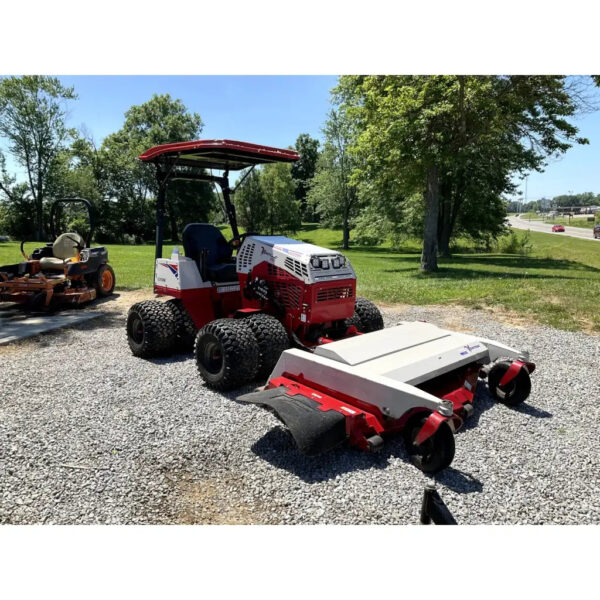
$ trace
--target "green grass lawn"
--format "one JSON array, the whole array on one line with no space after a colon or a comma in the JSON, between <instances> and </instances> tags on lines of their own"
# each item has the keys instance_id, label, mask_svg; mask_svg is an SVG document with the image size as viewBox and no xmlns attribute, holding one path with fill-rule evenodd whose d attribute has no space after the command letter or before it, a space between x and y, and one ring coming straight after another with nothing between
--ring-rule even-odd
<instances>
[{"instance_id":1,"label":"green grass lawn","mask_svg":"<svg viewBox=\"0 0 600 600\"><path fill-rule=\"evenodd\" d=\"M494 307L523 314L541 323L569 330L600 330L600 243L530 231L533 250L529 256L465 252L457 253L450 259L439 259L440 271L434 275L419 274L420 249L417 241L408 243L397 252L388 247L353 247L346 252L357 272L359 293L375 301L392 303L427 304L457 304L473 308ZM152 287L154 246L108 245L109 258L116 272L118 290ZM341 231L319 228L315 225L306 225L297 233L297 238L326 247L339 249L342 241ZM0 264L19 262L20 256L17 243L0 243ZM25 246L29 252L37 245L32 242ZM165 246L165 255L171 252L172 244Z\"/></svg>"}]
</instances>

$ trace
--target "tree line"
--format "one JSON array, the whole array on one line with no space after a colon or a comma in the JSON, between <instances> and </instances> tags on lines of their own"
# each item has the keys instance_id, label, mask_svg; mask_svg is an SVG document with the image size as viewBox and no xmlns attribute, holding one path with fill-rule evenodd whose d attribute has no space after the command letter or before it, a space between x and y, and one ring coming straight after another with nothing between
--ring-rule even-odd
<instances>
[{"instance_id":1,"label":"tree line","mask_svg":"<svg viewBox=\"0 0 600 600\"><path fill-rule=\"evenodd\" d=\"M560 208L600 206L600 194L595 194L592 192L583 192L585 193L571 194L573 193L559 195L552 198L543 197L539 199L526 202L522 200L514 200L510 201L507 207L508 212L548 212Z\"/></svg>"},{"instance_id":2,"label":"tree line","mask_svg":"<svg viewBox=\"0 0 600 600\"><path fill-rule=\"evenodd\" d=\"M453 240L460 236L488 244L506 231L505 218L519 179L532 171L542 171L549 160L565 153L573 144L587 144L569 118L594 107L585 91L595 80L557 76L443 76L341 76L332 93L332 106L324 124L322 142L302 133L293 145L301 157L294 165L272 164L241 175L235 197L240 222L246 230L267 233L293 233L305 221L341 228L344 249L352 243L375 245L388 240L398 244L407 235L423 239L421 270L435 272L438 256L450 256ZM143 243L153 239L156 183L152 169L136 157L152 145L201 138L203 123L201 117L164 93L126 111L122 127L97 144L90 134L67 127L68 105L77 99L76 91L52 77L28 76L0 78L0 136L13 160L26 175L20 179L8 169L6 156L0 152L0 229L16 238L43 239L47 228L48 198L78 196L92 200L98 216L97 241ZM184 224L193 221L225 222L221 198L208 183L177 181L170 185L167 196L166 234L176 241Z\"/></svg>"}]
</instances>

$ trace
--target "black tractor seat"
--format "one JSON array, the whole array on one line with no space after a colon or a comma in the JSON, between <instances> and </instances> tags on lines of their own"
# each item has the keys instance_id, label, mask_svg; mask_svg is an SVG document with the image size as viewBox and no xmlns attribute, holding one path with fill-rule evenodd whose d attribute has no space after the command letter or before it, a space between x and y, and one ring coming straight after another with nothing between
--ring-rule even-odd
<instances>
[{"instance_id":1,"label":"black tractor seat","mask_svg":"<svg viewBox=\"0 0 600 600\"><path fill-rule=\"evenodd\" d=\"M219 229L213 225L202 223L189 223L183 230L182 234L185 256L193 259L197 263L202 279L217 282L226 282L237 281L236 265L235 260L232 256L232 250Z\"/></svg>"}]
</instances>

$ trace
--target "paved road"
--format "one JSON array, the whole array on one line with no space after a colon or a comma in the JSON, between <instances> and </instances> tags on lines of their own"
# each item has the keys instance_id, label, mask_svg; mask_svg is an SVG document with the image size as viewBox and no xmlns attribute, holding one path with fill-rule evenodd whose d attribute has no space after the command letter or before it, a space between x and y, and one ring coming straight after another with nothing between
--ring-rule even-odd
<instances>
[{"instance_id":1,"label":"paved road","mask_svg":"<svg viewBox=\"0 0 600 600\"><path fill-rule=\"evenodd\" d=\"M546 223L541 221L522 219L519 217L509 216L508 219L511 226L518 229L528 229L535 231L547 233L551 233L552 224ZM582 239L586 239L594 241L593 234L593 230L576 227L565 226L565 232L557 233L553 235L561 236L574 237ZM600 240L595 241L600 242Z\"/></svg>"}]
</instances>

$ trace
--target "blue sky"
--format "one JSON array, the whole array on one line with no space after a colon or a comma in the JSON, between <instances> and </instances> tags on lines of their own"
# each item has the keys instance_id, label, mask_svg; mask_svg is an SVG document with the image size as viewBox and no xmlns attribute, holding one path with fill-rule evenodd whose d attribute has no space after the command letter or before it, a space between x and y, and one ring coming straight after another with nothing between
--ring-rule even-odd
<instances>
[{"instance_id":1,"label":"blue sky","mask_svg":"<svg viewBox=\"0 0 600 600\"><path fill-rule=\"evenodd\" d=\"M293 144L300 133L308 133L315 137L321 137L321 128L329 108L330 91L337 81L336 76L314 76L60 76L64 84L74 86L80 98L71 104L69 124L78 128L84 124L99 144L107 134L121 128L124 113L131 105L143 103L154 93L168 93L175 98L180 98L189 109L200 114L204 123L203 138L228 138L283 147ZM551 163L544 173L533 173L528 177L527 197L531 200L545 196L550 197L565 193L592 191L600 194L600 111L575 119L581 135L590 139L590 145L574 147L562 158ZM600 101L600 90L596 94Z\"/></svg>"},{"instance_id":2,"label":"blue sky","mask_svg":"<svg viewBox=\"0 0 600 600\"><path fill-rule=\"evenodd\" d=\"M105 136L121 127L124 113L131 105L143 103L155 93L169 93L172 97L181 99L188 109L200 114L204 123L202 138L226 138L285 147L293 145L299 133L307 133L320 138L320 130L329 107L329 93L338 80L336 76L79 76L59 77L64 84L74 86L79 97L70 114L70 123L75 126L85 123L98 142Z\"/></svg>"}]
</instances>

